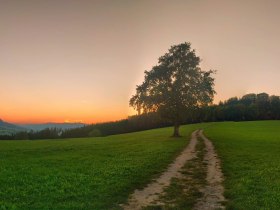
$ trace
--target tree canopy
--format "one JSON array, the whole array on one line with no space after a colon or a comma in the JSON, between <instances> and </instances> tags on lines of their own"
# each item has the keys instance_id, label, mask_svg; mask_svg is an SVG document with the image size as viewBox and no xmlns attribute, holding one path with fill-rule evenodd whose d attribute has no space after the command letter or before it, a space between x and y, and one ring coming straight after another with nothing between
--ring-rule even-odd
<instances>
[{"instance_id":1,"label":"tree canopy","mask_svg":"<svg viewBox=\"0 0 280 210\"><path fill-rule=\"evenodd\" d=\"M193 109L210 104L212 101L215 93L214 88L214 79L212 76L214 70L204 71L199 67L201 60L196 54L194 49L191 49L191 44L186 42L181 44L172 46L165 55L161 56L158 61L158 65L154 66L150 71L145 71L145 75L144 82L136 88L136 94L131 97L129 104L133 107L140 113L155 112L159 112L162 117L171 121L174 125L174 132L173 136L179 136L179 126L184 120L184 119Z\"/></svg>"},{"instance_id":2,"label":"tree canopy","mask_svg":"<svg viewBox=\"0 0 280 210\"><path fill-rule=\"evenodd\" d=\"M266 93L257 94L251 93L238 98L239 97L232 97L225 101L209 106L200 107L200 108L193 111L191 116L185 118L183 123L218 122L219 121L241 121L264 120L280 120L280 97L275 95L269 95ZM103 136L126 133L140 131L169 126L173 124L160 117L158 112L148 112L150 113L132 116L127 119L111 122L101 123L89 125L83 127L63 130L59 129L47 129L40 131L26 131L15 134L6 134L0 133L0 140L29 139L31 140L36 139L45 139L70 138L96 136Z\"/></svg>"}]
</instances>

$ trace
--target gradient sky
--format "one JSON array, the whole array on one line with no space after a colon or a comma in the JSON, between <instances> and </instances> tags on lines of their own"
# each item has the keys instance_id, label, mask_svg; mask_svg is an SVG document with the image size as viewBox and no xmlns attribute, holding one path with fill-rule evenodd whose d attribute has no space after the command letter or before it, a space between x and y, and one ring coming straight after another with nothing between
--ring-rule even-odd
<instances>
[{"instance_id":1,"label":"gradient sky","mask_svg":"<svg viewBox=\"0 0 280 210\"><path fill-rule=\"evenodd\" d=\"M181 1L177 0L138 0L101 0L97 1L73 0L0 0L0 118L13 123L27 123L77 121L89 123L121 119L133 113L128 104L129 99L134 92L136 85L143 81L144 71L157 64L158 57L164 54L171 45L189 41L203 60L201 65L204 70L217 69L215 102L234 96L239 96L252 92L265 92L272 94L280 95L280 40L280 1L258 0L187 0Z\"/></svg>"}]
</instances>

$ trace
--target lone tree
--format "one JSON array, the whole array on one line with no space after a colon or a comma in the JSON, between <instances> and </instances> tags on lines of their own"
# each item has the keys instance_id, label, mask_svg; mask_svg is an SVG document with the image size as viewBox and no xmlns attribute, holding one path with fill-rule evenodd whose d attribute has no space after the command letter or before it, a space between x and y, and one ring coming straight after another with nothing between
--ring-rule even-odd
<instances>
[{"instance_id":1,"label":"lone tree","mask_svg":"<svg viewBox=\"0 0 280 210\"><path fill-rule=\"evenodd\" d=\"M145 79L143 83L136 88L136 94L131 97L129 104L138 111L138 114L150 112L158 112L162 118L164 118L170 121L174 124L174 130L173 137L180 137L179 128L186 117L189 114L196 108L212 103L215 92L214 87L214 78L211 77L214 72L213 70L206 71L202 71L199 66L201 59L195 54L195 50L191 49L191 43L183 43L181 44L172 46L166 54L159 58L158 65L154 66L150 71L145 71Z\"/></svg>"}]
</instances>

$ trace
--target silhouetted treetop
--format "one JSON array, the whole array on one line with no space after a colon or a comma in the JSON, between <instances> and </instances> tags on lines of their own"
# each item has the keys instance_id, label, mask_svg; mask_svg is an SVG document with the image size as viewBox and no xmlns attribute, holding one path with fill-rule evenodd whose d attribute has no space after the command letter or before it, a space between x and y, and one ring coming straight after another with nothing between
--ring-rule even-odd
<instances>
[{"instance_id":1,"label":"silhouetted treetop","mask_svg":"<svg viewBox=\"0 0 280 210\"><path fill-rule=\"evenodd\" d=\"M144 82L140 85L136 87L136 93L130 100L129 104L137 110L140 115L141 111L145 113L150 112L159 112L162 117L171 121L174 125L174 132L173 136L179 136L179 127L180 125L191 110L211 103L215 94L214 87L214 78L212 78L213 71L203 71L199 66L200 62L200 58L196 55L195 50L191 49L191 43L182 43L182 44L171 46L167 53L159 58L158 65L154 66L150 71L145 71L145 75Z\"/></svg>"}]
</instances>

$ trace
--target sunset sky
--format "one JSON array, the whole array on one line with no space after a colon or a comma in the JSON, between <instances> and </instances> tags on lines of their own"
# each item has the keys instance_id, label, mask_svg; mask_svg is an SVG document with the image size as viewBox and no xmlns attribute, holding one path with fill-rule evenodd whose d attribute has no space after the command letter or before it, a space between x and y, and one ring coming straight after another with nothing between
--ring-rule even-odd
<instances>
[{"instance_id":1,"label":"sunset sky","mask_svg":"<svg viewBox=\"0 0 280 210\"><path fill-rule=\"evenodd\" d=\"M134 92L136 85L143 81L144 71L157 64L157 59L166 52L171 45L187 42L191 42L193 47L202 59L201 67L206 70L217 69L215 102L234 96L240 96L252 92L265 92L272 94L280 95L280 26L280 1L238 0L171 0L109 0L89 1L81 0L0 0L0 118L6 121L14 123L71 122L80 121L90 123L108 121L124 118L134 113L128 105L129 99Z\"/></svg>"}]
</instances>

